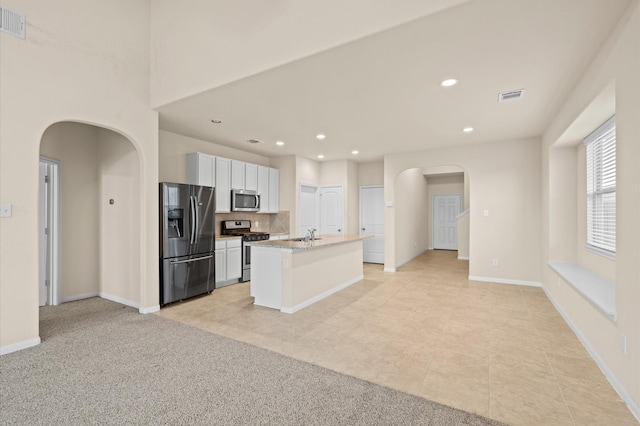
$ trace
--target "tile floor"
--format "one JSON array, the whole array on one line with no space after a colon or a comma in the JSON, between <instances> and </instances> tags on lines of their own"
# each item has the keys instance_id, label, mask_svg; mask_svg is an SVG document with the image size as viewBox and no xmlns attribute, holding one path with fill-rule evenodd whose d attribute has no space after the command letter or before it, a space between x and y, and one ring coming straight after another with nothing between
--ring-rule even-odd
<instances>
[{"instance_id":1,"label":"tile floor","mask_svg":"<svg viewBox=\"0 0 640 426\"><path fill-rule=\"evenodd\" d=\"M456 260L456 252L430 251L399 268L396 273L384 273L382 265L364 264L365 279L311 306L291 315L253 305L248 282L218 289L211 295L163 308L158 315L350 375L514 425L634 425L638 423L540 288L468 281L468 262Z\"/></svg>"}]
</instances>

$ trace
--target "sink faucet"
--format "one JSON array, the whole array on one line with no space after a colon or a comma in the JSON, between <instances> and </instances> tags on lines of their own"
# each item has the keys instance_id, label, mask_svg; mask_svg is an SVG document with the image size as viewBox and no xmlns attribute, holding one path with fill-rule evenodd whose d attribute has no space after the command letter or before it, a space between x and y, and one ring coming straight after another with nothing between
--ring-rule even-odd
<instances>
[{"instance_id":1,"label":"sink faucet","mask_svg":"<svg viewBox=\"0 0 640 426\"><path fill-rule=\"evenodd\" d=\"M315 239L315 235L316 229L314 228L310 229L308 229L307 234L305 237L305 242L308 242L309 240L314 241Z\"/></svg>"}]
</instances>

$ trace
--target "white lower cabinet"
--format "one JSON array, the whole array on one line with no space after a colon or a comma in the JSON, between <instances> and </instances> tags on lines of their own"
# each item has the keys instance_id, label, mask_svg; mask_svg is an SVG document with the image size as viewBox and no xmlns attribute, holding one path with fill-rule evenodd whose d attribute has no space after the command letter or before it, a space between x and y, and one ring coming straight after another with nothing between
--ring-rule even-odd
<instances>
[{"instance_id":1,"label":"white lower cabinet","mask_svg":"<svg viewBox=\"0 0 640 426\"><path fill-rule=\"evenodd\" d=\"M242 274L242 255L241 240L239 237L238 239L228 240L227 243L227 253L226 257L227 265L227 279L237 279L241 278Z\"/></svg>"},{"instance_id":2,"label":"white lower cabinet","mask_svg":"<svg viewBox=\"0 0 640 426\"><path fill-rule=\"evenodd\" d=\"M216 288L231 284L237 283L242 274L242 247L241 237L236 238L228 238L216 240L215 245L215 266Z\"/></svg>"}]
</instances>

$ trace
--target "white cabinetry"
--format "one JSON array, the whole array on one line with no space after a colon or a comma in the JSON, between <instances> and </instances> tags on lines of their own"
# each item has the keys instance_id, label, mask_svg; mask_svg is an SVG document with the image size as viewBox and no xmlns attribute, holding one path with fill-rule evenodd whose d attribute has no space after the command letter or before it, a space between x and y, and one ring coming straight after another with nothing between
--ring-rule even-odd
<instances>
[{"instance_id":1,"label":"white cabinetry","mask_svg":"<svg viewBox=\"0 0 640 426\"><path fill-rule=\"evenodd\" d=\"M244 189L249 190L258 191L258 170L259 166L255 164L245 163L245 185Z\"/></svg>"},{"instance_id":2,"label":"white cabinetry","mask_svg":"<svg viewBox=\"0 0 640 426\"><path fill-rule=\"evenodd\" d=\"M220 283L226 281L226 274L227 276L226 267L226 241L215 241L215 277L216 287Z\"/></svg>"},{"instance_id":3,"label":"white cabinetry","mask_svg":"<svg viewBox=\"0 0 640 426\"><path fill-rule=\"evenodd\" d=\"M236 280L241 278L242 274L242 247L241 238L229 240L227 242L227 254L226 258L227 264L227 279L231 279Z\"/></svg>"},{"instance_id":4,"label":"white cabinetry","mask_svg":"<svg viewBox=\"0 0 640 426\"><path fill-rule=\"evenodd\" d=\"M231 189L245 190L245 162L235 160L231 160Z\"/></svg>"},{"instance_id":5,"label":"white cabinetry","mask_svg":"<svg viewBox=\"0 0 640 426\"><path fill-rule=\"evenodd\" d=\"M268 211L270 213L279 213L279 170L277 169L269 168L269 184Z\"/></svg>"},{"instance_id":6,"label":"white cabinetry","mask_svg":"<svg viewBox=\"0 0 640 426\"><path fill-rule=\"evenodd\" d=\"M242 275L242 246L241 237L216 240L215 247L215 267L216 287L220 287L238 282Z\"/></svg>"},{"instance_id":7,"label":"white cabinetry","mask_svg":"<svg viewBox=\"0 0 640 426\"><path fill-rule=\"evenodd\" d=\"M187 183L206 186L215 187L216 191L216 213L227 213L231 211L231 189L259 191L261 198L260 213L279 213L279 170L272 168L202 153L188 153L187 158Z\"/></svg>"},{"instance_id":8,"label":"white cabinetry","mask_svg":"<svg viewBox=\"0 0 640 426\"><path fill-rule=\"evenodd\" d=\"M215 175L216 179L215 184L216 182L216 212L231 212L231 192L230 194L231 187L230 183L231 175L231 160L220 157L216 157L216 171Z\"/></svg>"},{"instance_id":9,"label":"white cabinetry","mask_svg":"<svg viewBox=\"0 0 640 426\"><path fill-rule=\"evenodd\" d=\"M269 183L270 168L262 166L258 166L257 170L258 172L257 176L258 178L257 184L259 185L257 190L260 195L261 199L260 208L260 213L270 213L270 181Z\"/></svg>"},{"instance_id":10,"label":"white cabinetry","mask_svg":"<svg viewBox=\"0 0 640 426\"><path fill-rule=\"evenodd\" d=\"M187 183L192 184L213 187L215 186L216 168L216 162L215 164L216 157L207 154L197 153L187 154Z\"/></svg>"}]
</instances>

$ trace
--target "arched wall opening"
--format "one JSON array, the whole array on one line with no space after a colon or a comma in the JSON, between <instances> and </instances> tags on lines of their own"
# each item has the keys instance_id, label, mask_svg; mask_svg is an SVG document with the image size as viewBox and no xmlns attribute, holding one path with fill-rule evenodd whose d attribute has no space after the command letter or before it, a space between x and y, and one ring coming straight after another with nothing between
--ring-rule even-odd
<instances>
[{"instance_id":1,"label":"arched wall opening","mask_svg":"<svg viewBox=\"0 0 640 426\"><path fill-rule=\"evenodd\" d=\"M63 302L98 296L138 308L141 303L141 247L140 156L132 141L118 132L95 125L67 121L51 124L42 135L39 155L57 160L60 164L59 177L60 184L59 201L59 275L58 302Z\"/></svg>"},{"instance_id":2,"label":"arched wall opening","mask_svg":"<svg viewBox=\"0 0 640 426\"><path fill-rule=\"evenodd\" d=\"M460 194L462 199L460 212L468 211L470 203L469 179L467 173L462 167L455 165L438 165L436 166L414 167L403 170L395 177L395 194L393 204L395 211L395 262L396 268L400 266L433 247L433 210L432 199L435 194ZM458 222L462 240L458 242L463 254L460 258L469 259L469 217L467 213Z\"/></svg>"}]
</instances>

